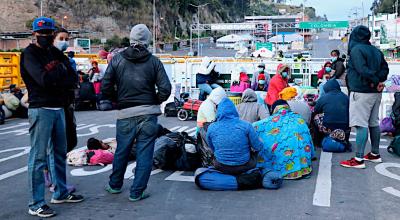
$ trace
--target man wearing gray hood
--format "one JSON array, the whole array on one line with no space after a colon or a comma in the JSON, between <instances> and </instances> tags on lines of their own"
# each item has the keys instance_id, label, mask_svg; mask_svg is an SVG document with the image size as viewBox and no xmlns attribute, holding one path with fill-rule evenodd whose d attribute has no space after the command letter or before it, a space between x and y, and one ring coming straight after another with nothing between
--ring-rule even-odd
<instances>
[{"instance_id":1,"label":"man wearing gray hood","mask_svg":"<svg viewBox=\"0 0 400 220\"><path fill-rule=\"evenodd\" d=\"M247 121L251 123L264 119L270 116L269 112L268 111L265 107L258 103L257 102L257 96L255 92L251 89L246 89L243 94L242 96L241 103L237 107L239 114L241 120Z\"/></svg>"},{"instance_id":2,"label":"man wearing gray hood","mask_svg":"<svg viewBox=\"0 0 400 220\"><path fill-rule=\"evenodd\" d=\"M116 101L118 110L118 116L116 128L118 146L114 157L113 168L109 183L106 187L107 191L112 194L121 193L124 177L133 143L136 141L136 162L135 177L130 192L129 200L134 202L149 197L144 193L152 170L152 166L154 146L158 131L157 116L161 114L160 104L168 99L171 93L171 85L162 63L159 59L150 53L147 48L150 42L151 34L148 28L143 24L138 24L132 28L130 35L130 47L114 56L109 64L102 82L102 91L103 99Z\"/></svg>"}]
</instances>

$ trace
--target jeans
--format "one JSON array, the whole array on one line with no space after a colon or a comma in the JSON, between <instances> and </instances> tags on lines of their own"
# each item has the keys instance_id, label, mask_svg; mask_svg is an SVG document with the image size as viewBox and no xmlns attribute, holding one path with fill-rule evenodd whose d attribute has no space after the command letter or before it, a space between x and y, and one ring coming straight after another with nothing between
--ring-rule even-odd
<instances>
[{"instance_id":1,"label":"jeans","mask_svg":"<svg viewBox=\"0 0 400 220\"><path fill-rule=\"evenodd\" d=\"M116 136L117 144L117 148L114 156L113 165L113 171L110 177L109 184L111 188L118 189L122 188L125 173L129 159L130 154L134 141L136 140L135 147L136 145L136 161L135 176L130 192L130 196L134 198L141 196L141 195L147 187L147 184L152 170L154 147L158 132L157 115L145 115L123 119L118 119L116 127L117 137Z\"/></svg>"},{"instance_id":2,"label":"jeans","mask_svg":"<svg viewBox=\"0 0 400 220\"><path fill-rule=\"evenodd\" d=\"M64 199L69 195L66 186L66 153L67 149L66 142L65 119L64 110L51 110L40 108L33 108L28 110L30 129L29 127L31 147L28 164L28 176L30 191L32 197L29 206L30 209L35 210L46 204L44 196L45 196L45 182L43 172L44 168L48 167L52 175L55 191L53 195L53 199ZM49 163L48 165L47 159L49 159Z\"/></svg>"},{"instance_id":3,"label":"jeans","mask_svg":"<svg viewBox=\"0 0 400 220\"><path fill-rule=\"evenodd\" d=\"M216 83L210 85L210 84L205 83L203 84L198 84L198 88L200 89L200 95L199 99L201 100L205 100L206 95L205 93L209 94L207 95L211 94L212 90L218 87L221 87L217 84L214 84Z\"/></svg>"}]
</instances>

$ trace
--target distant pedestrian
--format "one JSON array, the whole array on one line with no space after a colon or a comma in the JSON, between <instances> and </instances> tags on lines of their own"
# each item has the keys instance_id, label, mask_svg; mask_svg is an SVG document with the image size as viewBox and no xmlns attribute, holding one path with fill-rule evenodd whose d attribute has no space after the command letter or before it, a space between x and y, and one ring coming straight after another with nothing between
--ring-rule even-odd
<instances>
[{"instance_id":1,"label":"distant pedestrian","mask_svg":"<svg viewBox=\"0 0 400 220\"><path fill-rule=\"evenodd\" d=\"M220 87L216 82L217 78L219 77L219 73L215 71L215 68L216 64L208 57L204 57L202 61L201 65L196 76L196 81L197 85L200 90L200 97L199 99L203 101L206 99L207 95L210 95L213 89Z\"/></svg>"},{"instance_id":2,"label":"distant pedestrian","mask_svg":"<svg viewBox=\"0 0 400 220\"><path fill-rule=\"evenodd\" d=\"M257 69L253 74L251 82L251 88L255 91L266 91L268 87L268 85L271 79L269 74L265 72L265 64L262 63L257 66ZM261 88L265 90L260 90L260 88L258 88L260 84L262 85ZM262 81L260 83L260 80L264 80ZM260 75L263 75L261 78Z\"/></svg>"},{"instance_id":3,"label":"distant pedestrian","mask_svg":"<svg viewBox=\"0 0 400 220\"><path fill-rule=\"evenodd\" d=\"M371 33L367 27L361 25L354 28L350 36L349 45L349 53L350 57L348 63L348 73L347 77L350 94L350 127L356 127L356 156L351 159L340 163L343 167L360 168L365 168L364 160L374 162L382 162L379 152L380 135L381 135L379 124L379 108L381 101L384 86L383 82L387 80L389 69L382 52L370 44ZM368 129L371 142L371 152L364 156L365 147L368 139Z\"/></svg>"},{"instance_id":4,"label":"distant pedestrian","mask_svg":"<svg viewBox=\"0 0 400 220\"><path fill-rule=\"evenodd\" d=\"M102 84L102 95L105 100L112 100L117 102L118 111L117 128L117 141L118 145L113 162L113 171L110 177L109 183L106 187L106 191L113 194L121 193L125 173L129 159L131 150L135 141L137 164L135 170L135 177L131 187L129 200L135 202L146 198L150 195L144 193L152 170L152 165L155 140L158 134L157 116L161 114L160 104L168 99L171 93L171 84L161 61L155 56L150 53L147 48L151 39L151 33L145 24L138 24L132 28L130 35L130 46L125 50L113 56L113 57L107 68Z\"/></svg>"},{"instance_id":5,"label":"distant pedestrian","mask_svg":"<svg viewBox=\"0 0 400 220\"><path fill-rule=\"evenodd\" d=\"M29 214L41 217L50 217L56 214L46 203L45 198L45 188L43 170L47 165L53 175L53 183L56 189L50 202L55 204L64 203L74 203L83 201L83 197L69 193L66 187L66 161L67 145L65 125L65 117L64 108L68 103L68 90L72 89L77 81L77 76L71 67L68 58L59 50L53 46L55 28L53 19L43 17L33 20L33 34L36 43L30 45L25 49L21 55L21 75L27 87L29 98L29 113L31 147L28 164L28 175L31 198L29 205ZM47 155L49 155L49 163L47 163Z\"/></svg>"}]
</instances>

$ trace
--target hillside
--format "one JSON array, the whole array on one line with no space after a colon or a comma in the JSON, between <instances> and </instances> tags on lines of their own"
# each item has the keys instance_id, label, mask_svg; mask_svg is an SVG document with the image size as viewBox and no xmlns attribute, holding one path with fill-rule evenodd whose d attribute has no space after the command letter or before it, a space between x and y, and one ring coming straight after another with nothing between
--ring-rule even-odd
<instances>
[{"instance_id":1,"label":"hillside","mask_svg":"<svg viewBox=\"0 0 400 220\"><path fill-rule=\"evenodd\" d=\"M151 29L153 25L152 0L43 0L43 11L44 15L54 17L60 24L63 16L68 16L64 22L65 28L83 30L89 32L91 38L109 38L115 35L126 36L133 25L139 23L147 24ZM241 22L245 15L275 15L279 14L279 9L285 8L287 13L299 13L302 8L278 4L265 0L156 0L156 7L157 11L156 22L157 35L164 40L170 40L174 38L175 32L177 37L184 38L189 37L189 24L197 22L197 8L190 5L208 4L200 9L200 23L231 22ZM0 9L0 32L10 32L25 31L29 30L32 19L40 14L40 0L1 0ZM307 8L306 12L311 18L316 15L314 8Z\"/></svg>"}]
</instances>

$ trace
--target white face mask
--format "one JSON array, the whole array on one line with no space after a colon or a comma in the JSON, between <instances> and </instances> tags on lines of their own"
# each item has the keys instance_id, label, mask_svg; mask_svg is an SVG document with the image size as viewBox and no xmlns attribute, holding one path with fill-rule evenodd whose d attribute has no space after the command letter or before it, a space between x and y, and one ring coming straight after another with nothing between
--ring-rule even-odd
<instances>
[{"instance_id":1,"label":"white face mask","mask_svg":"<svg viewBox=\"0 0 400 220\"><path fill-rule=\"evenodd\" d=\"M59 49L59 50L63 52L66 51L69 45L69 42L67 41L55 41L55 47Z\"/></svg>"}]
</instances>

